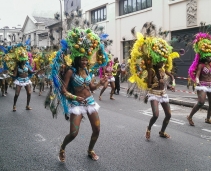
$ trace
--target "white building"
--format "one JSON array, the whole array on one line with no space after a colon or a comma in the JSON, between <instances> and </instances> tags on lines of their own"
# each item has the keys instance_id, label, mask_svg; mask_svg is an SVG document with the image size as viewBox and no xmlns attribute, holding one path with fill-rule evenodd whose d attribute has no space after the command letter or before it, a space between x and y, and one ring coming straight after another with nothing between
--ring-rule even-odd
<instances>
[{"instance_id":1,"label":"white building","mask_svg":"<svg viewBox=\"0 0 211 171\"><path fill-rule=\"evenodd\" d=\"M53 18L48 18L31 16L27 16L25 20L24 24L21 30L23 33L23 43L30 38L31 42L31 46L35 46L39 47L46 46L51 46L51 42L52 42L49 35L50 33L50 31L48 27L49 25L49 27L60 22L60 21ZM58 37L56 34L54 37Z\"/></svg>"},{"instance_id":2,"label":"white building","mask_svg":"<svg viewBox=\"0 0 211 171\"><path fill-rule=\"evenodd\" d=\"M81 8L85 17L92 23L96 23L105 27L105 32L109 34L109 38L113 40L113 45L110 49L114 56L119 57L121 63L123 58L129 57L129 46L131 46L131 41L134 39L130 31L134 27L136 27L136 31L140 31L142 27L145 22L152 22L158 27L156 28L162 27L162 31L170 31L169 37L174 36L193 35L199 31L200 22L206 23L206 25L211 24L211 14L210 12L211 0L88 0L81 0ZM179 67L178 76L182 75L183 77L187 77L187 69L194 58L194 54L192 50L190 50L176 62ZM185 48L183 44L178 44L178 48Z\"/></svg>"},{"instance_id":3,"label":"white building","mask_svg":"<svg viewBox=\"0 0 211 171\"><path fill-rule=\"evenodd\" d=\"M0 44L11 45L16 44L18 42L22 42L22 37L21 28L17 28L13 27L14 28L5 27L1 29L0 30Z\"/></svg>"}]
</instances>

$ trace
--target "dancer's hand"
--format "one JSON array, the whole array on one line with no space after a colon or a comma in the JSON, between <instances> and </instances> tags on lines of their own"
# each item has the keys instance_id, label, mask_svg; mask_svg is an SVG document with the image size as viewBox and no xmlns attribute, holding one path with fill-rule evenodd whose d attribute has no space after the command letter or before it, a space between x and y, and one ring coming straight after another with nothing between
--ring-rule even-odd
<instances>
[{"instance_id":1,"label":"dancer's hand","mask_svg":"<svg viewBox=\"0 0 211 171\"><path fill-rule=\"evenodd\" d=\"M107 76L105 76L100 79L100 84L102 85L106 84L104 83L107 82Z\"/></svg>"},{"instance_id":2,"label":"dancer's hand","mask_svg":"<svg viewBox=\"0 0 211 171\"><path fill-rule=\"evenodd\" d=\"M173 86L169 89L173 92L175 92L175 87Z\"/></svg>"},{"instance_id":3,"label":"dancer's hand","mask_svg":"<svg viewBox=\"0 0 211 171\"><path fill-rule=\"evenodd\" d=\"M198 77L196 77L195 82L197 86L200 86L200 82Z\"/></svg>"},{"instance_id":4,"label":"dancer's hand","mask_svg":"<svg viewBox=\"0 0 211 171\"><path fill-rule=\"evenodd\" d=\"M84 101L85 99L83 97L77 96L76 100L80 102Z\"/></svg>"}]
</instances>

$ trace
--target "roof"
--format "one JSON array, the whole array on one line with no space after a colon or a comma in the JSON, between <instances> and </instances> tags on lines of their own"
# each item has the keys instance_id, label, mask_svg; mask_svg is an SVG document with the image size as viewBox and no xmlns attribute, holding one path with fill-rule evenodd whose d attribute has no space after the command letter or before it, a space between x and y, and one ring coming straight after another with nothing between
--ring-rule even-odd
<instances>
[{"instance_id":1,"label":"roof","mask_svg":"<svg viewBox=\"0 0 211 171\"><path fill-rule=\"evenodd\" d=\"M36 24L40 24L45 26L46 27L56 24L62 21L58 20L55 20L57 19L51 18L40 17L28 15L27 16L23 25L21 31L23 31L29 19L32 20L33 23Z\"/></svg>"},{"instance_id":2,"label":"roof","mask_svg":"<svg viewBox=\"0 0 211 171\"><path fill-rule=\"evenodd\" d=\"M48 30L44 30L46 31L39 32L37 33L38 35L43 34L48 34Z\"/></svg>"},{"instance_id":3,"label":"roof","mask_svg":"<svg viewBox=\"0 0 211 171\"><path fill-rule=\"evenodd\" d=\"M55 24L59 22L60 22L60 21L53 18L49 18L39 17L33 16L35 20L39 23L44 23L45 26L47 26Z\"/></svg>"},{"instance_id":4,"label":"roof","mask_svg":"<svg viewBox=\"0 0 211 171\"><path fill-rule=\"evenodd\" d=\"M55 27L57 25L61 25L61 21L58 21L58 22L47 26L48 28Z\"/></svg>"}]
</instances>

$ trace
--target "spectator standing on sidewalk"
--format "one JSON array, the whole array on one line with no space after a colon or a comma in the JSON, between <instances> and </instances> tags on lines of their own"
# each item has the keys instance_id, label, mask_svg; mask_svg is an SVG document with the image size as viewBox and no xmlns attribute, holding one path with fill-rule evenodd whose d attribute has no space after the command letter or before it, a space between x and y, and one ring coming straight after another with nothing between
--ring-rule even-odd
<instances>
[{"instance_id":1,"label":"spectator standing on sidewalk","mask_svg":"<svg viewBox=\"0 0 211 171\"><path fill-rule=\"evenodd\" d=\"M124 82L126 79L126 68L127 66L124 59L121 65L121 82Z\"/></svg>"},{"instance_id":2,"label":"spectator standing on sidewalk","mask_svg":"<svg viewBox=\"0 0 211 171\"><path fill-rule=\"evenodd\" d=\"M115 85L114 94L119 95L120 87L120 80L121 66L120 67L119 61L117 57L115 57L114 60L113 71L113 75L115 79Z\"/></svg>"},{"instance_id":3,"label":"spectator standing on sidewalk","mask_svg":"<svg viewBox=\"0 0 211 171\"><path fill-rule=\"evenodd\" d=\"M194 126L194 123L192 119L193 115L204 105L206 99L206 95L208 98L209 108L207 112L207 118L205 119L205 123L211 124L211 118L210 120L211 114L211 46L210 48L211 40L211 36L207 33L198 33L195 38L193 47L196 53L195 59L189 69L189 74L191 78L196 84L197 86L195 87L196 91L197 89L198 101L193 108L190 114L187 118L188 121L191 126Z\"/></svg>"}]
</instances>

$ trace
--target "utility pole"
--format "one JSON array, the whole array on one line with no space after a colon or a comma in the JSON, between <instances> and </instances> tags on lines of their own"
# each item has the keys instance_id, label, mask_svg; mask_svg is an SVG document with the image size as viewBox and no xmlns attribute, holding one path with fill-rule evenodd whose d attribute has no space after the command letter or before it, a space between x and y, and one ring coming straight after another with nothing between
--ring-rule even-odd
<instances>
[{"instance_id":1,"label":"utility pole","mask_svg":"<svg viewBox=\"0 0 211 171\"><path fill-rule=\"evenodd\" d=\"M62 32L63 28L62 23L62 5L61 0L59 0L60 2L60 9L61 21L61 40L62 38Z\"/></svg>"}]
</instances>

